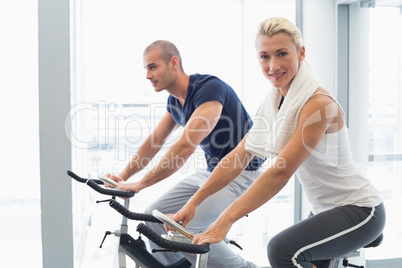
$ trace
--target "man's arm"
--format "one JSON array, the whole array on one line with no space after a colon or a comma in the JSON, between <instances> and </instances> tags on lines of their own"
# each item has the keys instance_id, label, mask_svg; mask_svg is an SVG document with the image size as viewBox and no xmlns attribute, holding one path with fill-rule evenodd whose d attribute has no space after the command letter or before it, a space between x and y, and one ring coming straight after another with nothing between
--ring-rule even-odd
<instances>
[{"instance_id":1,"label":"man's arm","mask_svg":"<svg viewBox=\"0 0 402 268\"><path fill-rule=\"evenodd\" d=\"M195 110L185 126L183 132L177 141L167 152L155 168L154 168L139 181L137 182L123 185L119 185L119 189L124 190L130 190L136 192L138 192L143 189L159 182L173 174L180 169L194 152L203 139L207 137L215 127L220 117L223 106L221 102L217 101L209 101L201 105Z\"/></svg>"},{"instance_id":2,"label":"man's arm","mask_svg":"<svg viewBox=\"0 0 402 268\"><path fill-rule=\"evenodd\" d=\"M145 168L154 157L159 151L169 136L174 130L177 126L170 113L166 112L152 133L151 133L140 147L130 162L120 174L119 177L125 181L138 172ZM117 181L118 176L111 176Z\"/></svg>"}]
</instances>

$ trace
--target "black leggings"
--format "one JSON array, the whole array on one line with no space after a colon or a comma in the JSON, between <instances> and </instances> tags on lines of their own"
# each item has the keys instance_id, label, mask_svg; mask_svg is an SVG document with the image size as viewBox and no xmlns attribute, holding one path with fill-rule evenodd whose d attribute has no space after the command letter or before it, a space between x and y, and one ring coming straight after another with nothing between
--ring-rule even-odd
<instances>
[{"instance_id":1,"label":"black leggings","mask_svg":"<svg viewBox=\"0 0 402 268\"><path fill-rule=\"evenodd\" d=\"M385 223L386 218L384 205L381 204L376 207L361 207L349 205L335 208L312 216L284 230L272 238L268 245L267 250L268 258L272 268L304 267L302 268L312 267L312 264L319 268L324 268L328 267L330 260L366 246L373 241L382 233Z\"/></svg>"}]
</instances>

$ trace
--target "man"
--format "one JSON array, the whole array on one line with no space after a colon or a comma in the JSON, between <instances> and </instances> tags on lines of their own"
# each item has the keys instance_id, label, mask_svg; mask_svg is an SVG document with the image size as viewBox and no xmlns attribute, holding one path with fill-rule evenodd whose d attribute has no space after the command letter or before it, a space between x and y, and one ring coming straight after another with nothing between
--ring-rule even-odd
<instances>
[{"instance_id":1,"label":"man","mask_svg":"<svg viewBox=\"0 0 402 268\"><path fill-rule=\"evenodd\" d=\"M170 94L166 112L152 133L139 148L136 154L119 176L107 175L118 182L118 188L122 190L130 190L138 193L143 189L167 178L180 169L199 146L204 150L208 169L200 170L178 183L159 198L145 212L150 213L155 209L165 214L175 214L204 183L220 160L238 144L252 126L252 121L233 89L219 78L209 75L194 74L189 76L184 71L180 54L175 45L168 41L160 40L152 43L144 51L144 66L147 72L147 78L152 84L156 92L165 90ZM198 207L195 217L186 227L194 233L203 232L219 215L223 210L242 194L260 173L258 169L264 160L258 158L254 158L239 177L226 187L211 197ZM246 261L229 249L224 242L212 246L208 260L208 267L256 267L255 264ZM170 134L179 124L184 128L182 133L176 142L168 150L160 162L140 180L132 183L123 183L132 176L144 168L158 152ZM154 255L164 264L171 264L183 257L181 253L159 253ZM155 223L146 224L160 234L165 233L163 225ZM195 263L195 256L183 253L190 262Z\"/></svg>"}]
</instances>

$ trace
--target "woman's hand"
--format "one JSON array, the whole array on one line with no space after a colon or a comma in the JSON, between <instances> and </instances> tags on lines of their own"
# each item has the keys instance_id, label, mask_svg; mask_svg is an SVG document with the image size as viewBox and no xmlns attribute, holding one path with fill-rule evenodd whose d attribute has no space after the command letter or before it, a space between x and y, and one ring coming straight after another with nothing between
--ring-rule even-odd
<instances>
[{"instance_id":1,"label":"woman's hand","mask_svg":"<svg viewBox=\"0 0 402 268\"><path fill-rule=\"evenodd\" d=\"M232 225L233 224L226 220L222 216L217 219L218 220L211 224L206 231L206 232L194 236L192 242L194 244L202 244L211 243L209 244L217 243L221 242L227 235Z\"/></svg>"}]
</instances>

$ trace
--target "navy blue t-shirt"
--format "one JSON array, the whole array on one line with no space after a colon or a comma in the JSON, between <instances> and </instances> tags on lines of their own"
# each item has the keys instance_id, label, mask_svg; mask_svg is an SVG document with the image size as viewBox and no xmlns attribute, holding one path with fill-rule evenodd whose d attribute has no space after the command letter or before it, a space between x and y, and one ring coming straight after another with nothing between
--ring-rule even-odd
<instances>
[{"instance_id":1,"label":"navy blue t-shirt","mask_svg":"<svg viewBox=\"0 0 402 268\"><path fill-rule=\"evenodd\" d=\"M167 109L172 116L176 123L182 126L186 124L193 113L201 104L211 101L220 101L223 106L221 116L215 127L212 131L200 144L205 153L208 170L212 171L222 158L234 149L243 138L253 124L252 120L234 91L229 85L215 76L195 74L190 76L190 80L185 101L182 108L177 98L169 95ZM260 167L264 160L254 157L245 170L256 170Z\"/></svg>"}]
</instances>

